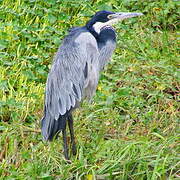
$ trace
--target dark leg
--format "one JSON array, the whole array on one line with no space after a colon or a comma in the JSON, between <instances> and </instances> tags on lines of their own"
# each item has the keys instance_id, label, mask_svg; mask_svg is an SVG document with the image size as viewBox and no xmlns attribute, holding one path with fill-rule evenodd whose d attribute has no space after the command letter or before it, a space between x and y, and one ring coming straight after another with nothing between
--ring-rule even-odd
<instances>
[{"instance_id":1,"label":"dark leg","mask_svg":"<svg viewBox=\"0 0 180 180\"><path fill-rule=\"evenodd\" d=\"M62 131L63 139L64 153L65 159L69 160L68 151L67 137L66 132L66 124L65 127Z\"/></svg>"},{"instance_id":2,"label":"dark leg","mask_svg":"<svg viewBox=\"0 0 180 180\"><path fill-rule=\"evenodd\" d=\"M73 123L73 119L72 114L69 114L68 118L68 122L70 133L71 140L72 150L73 155L76 155L76 146L74 134Z\"/></svg>"}]
</instances>

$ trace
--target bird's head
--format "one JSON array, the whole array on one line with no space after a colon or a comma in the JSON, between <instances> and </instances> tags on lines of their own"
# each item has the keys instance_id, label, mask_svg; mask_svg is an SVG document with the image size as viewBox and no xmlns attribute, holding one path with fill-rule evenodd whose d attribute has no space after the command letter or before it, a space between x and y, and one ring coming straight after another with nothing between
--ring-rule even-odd
<instances>
[{"instance_id":1,"label":"bird's head","mask_svg":"<svg viewBox=\"0 0 180 180\"><path fill-rule=\"evenodd\" d=\"M91 21L88 21L86 25L88 29L94 30L97 34L99 34L102 28L106 27L111 26L114 24L118 23L118 22L128 18L144 15L142 13L120 12L116 13L108 11L100 11L96 13L90 20Z\"/></svg>"}]
</instances>

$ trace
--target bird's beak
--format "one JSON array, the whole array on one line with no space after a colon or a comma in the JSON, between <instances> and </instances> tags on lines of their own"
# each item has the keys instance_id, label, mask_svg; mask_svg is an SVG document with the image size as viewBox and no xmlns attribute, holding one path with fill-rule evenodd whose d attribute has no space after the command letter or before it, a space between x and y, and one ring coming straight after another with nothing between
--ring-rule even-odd
<instances>
[{"instance_id":1,"label":"bird's beak","mask_svg":"<svg viewBox=\"0 0 180 180\"><path fill-rule=\"evenodd\" d=\"M144 14L140 13L130 13L124 12L121 12L117 13L111 14L108 16L109 20L109 21L105 23L108 25L112 25L118 23L118 22L123 20L124 19L125 19L138 16L142 16Z\"/></svg>"},{"instance_id":2,"label":"bird's beak","mask_svg":"<svg viewBox=\"0 0 180 180\"><path fill-rule=\"evenodd\" d=\"M129 12L131 13L124 12L121 12L113 14L110 15L110 19L118 19L118 21L125 19L134 17L138 16L142 16L144 14L140 13L133 13Z\"/></svg>"}]
</instances>

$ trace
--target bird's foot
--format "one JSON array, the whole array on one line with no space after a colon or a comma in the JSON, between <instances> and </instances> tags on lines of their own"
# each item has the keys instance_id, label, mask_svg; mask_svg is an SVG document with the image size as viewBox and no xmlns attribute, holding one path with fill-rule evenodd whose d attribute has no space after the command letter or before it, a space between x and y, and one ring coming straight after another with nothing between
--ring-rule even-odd
<instances>
[{"instance_id":1,"label":"bird's foot","mask_svg":"<svg viewBox=\"0 0 180 180\"><path fill-rule=\"evenodd\" d=\"M66 163L70 164L73 162L68 158L70 157L65 157L64 155L64 158L63 158L65 162L68 162Z\"/></svg>"}]
</instances>

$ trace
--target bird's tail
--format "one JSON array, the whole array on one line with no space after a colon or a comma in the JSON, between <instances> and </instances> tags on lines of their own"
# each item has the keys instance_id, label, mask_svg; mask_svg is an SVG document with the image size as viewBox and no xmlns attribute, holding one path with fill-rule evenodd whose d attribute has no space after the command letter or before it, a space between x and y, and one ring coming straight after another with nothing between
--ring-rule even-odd
<instances>
[{"instance_id":1,"label":"bird's tail","mask_svg":"<svg viewBox=\"0 0 180 180\"><path fill-rule=\"evenodd\" d=\"M51 114L46 112L44 115L44 116L41 121L41 132L44 140L48 141L52 141L54 137L58 137L57 136L61 130L65 128L67 116L67 114L66 114L62 116L60 115L58 119L59 120L53 119L55 118L51 116Z\"/></svg>"}]
</instances>

